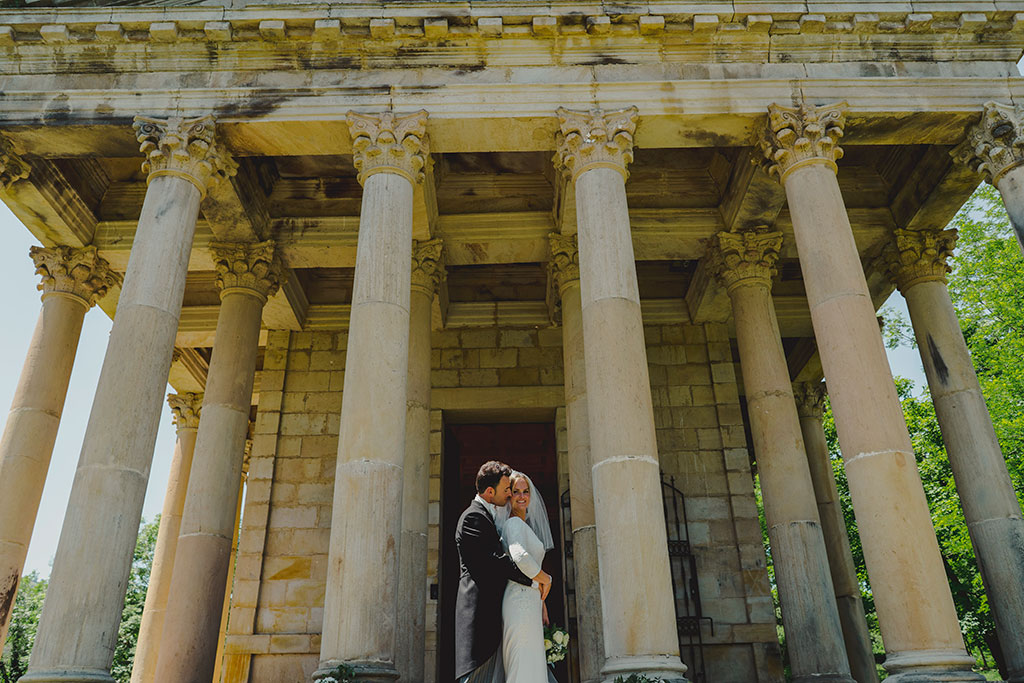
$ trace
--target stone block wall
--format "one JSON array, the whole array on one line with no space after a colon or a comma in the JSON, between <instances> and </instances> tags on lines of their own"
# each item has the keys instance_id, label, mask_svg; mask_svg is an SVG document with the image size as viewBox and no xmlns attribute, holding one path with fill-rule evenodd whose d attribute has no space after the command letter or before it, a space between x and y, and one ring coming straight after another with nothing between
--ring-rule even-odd
<instances>
[{"instance_id":1,"label":"stone block wall","mask_svg":"<svg viewBox=\"0 0 1024 683\"><path fill-rule=\"evenodd\" d=\"M343 332L273 332L268 337L223 665L224 683L306 681L318 662L347 334ZM724 325L695 326L676 324L648 325L646 333L661 464L686 496L690 537L696 551L704 614L714 619L714 635L705 631L707 678L717 683L782 681L776 633L728 333ZM553 389L562 385L561 329L469 328L433 333L432 382L436 393L458 394L459 389L519 392L524 387ZM436 404L431 413L428 560L428 582L437 583L440 541L443 411ZM569 486L564 407L552 406L555 421L560 491ZM427 681L433 681L437 655L437 600L428 600L426 620Z\"/></svg>"},{"instance_id":2,"label":"stone block wall","mask_svg":"<svg viewBox=\"0 0 1024 683\"><path fill-rule=\"evenodd\" d=\"M783 679L774 611L766 567L766 559L754 495L751 469L728 330L724 324L684 325L646 325L645 330L660 461L664 473L675 476L675 485L684 493L688 535L696 558L703 615L713 619L713 630L703 626L704 652L707 680L717 683L774 683Z\"/></svg>"}]
</instances>

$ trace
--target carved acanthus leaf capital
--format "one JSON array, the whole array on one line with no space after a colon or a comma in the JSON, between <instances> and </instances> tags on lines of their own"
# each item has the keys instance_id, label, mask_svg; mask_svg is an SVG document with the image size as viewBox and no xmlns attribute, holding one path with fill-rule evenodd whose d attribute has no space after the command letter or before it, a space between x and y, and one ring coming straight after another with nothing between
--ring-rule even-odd
<instances>
[{"instance_id":1,"label":"carved acanthus leaf capital","mask_svg":"<svg viewBox=\"0 0 1024 683\"><path fill-rule=\"evenodd\" d=\"M217 284L221 289L221 297L233 290L245 290L265 300L274 294L280 286L282 275L282 265L275 254L275 244L272 240L256 243L211 243L210 247L217 275Z\"/></svg>"},{"instance_id":2,"label":"carved acanthus leaf capital","mask_svg":"<svg viewBox=\"0 0 1024 683\"><path fill-rule=\"evenodd\" d=\"M12 142L4 137L0 136L0 191L4 191L15 182L28 177L29 173L29 165L16 153Z\"/></svg>"},{"instance_id":3,"label":"carved acanthus leaf capital","mask_svg":"<svg viewBox=\"0 0 1024 683\"><path fill-rule=\"evenodd\" d=\"M183 178L194 184L204 197L210 185L237 173L237 165L216 141L215 121L211 115L193 119L171 118L166 120L137 116L133 125L141 150L146 156L141 169L147 174L147 182L158 176L173 176Z\"/></svg>"},{"instance_id":4,"label":"carved acanthus leaf capital","mask_svg":"<svg viewBox=\"0 0 1024 683\"><path fill-rule=\"evenodd\" d=\"M172 413L174 424L179 429L198 429L203 399L203 392L184 392L177 394L168 394L167 400Z\"/></svg>"},{"instance_id":5,"label":"carved acanthus leaf capital","mask_svg":"<svg viewBox=\"0 0 1024 683\"><path fill-rule=\"evenodd\" d=\"M107 261L98 256L97 248L93 246L81 248L66 246L45 247L32 246L29 254L42 281L36 288L44 292L43 297L57 293L70 295L81 301L87 308L91 308L98 300L106 295L110 287L117 286L120 282L120 278L110 267Z\"/></svg>"},{"instance_id":6,"label":"carved acanthus leaf capital","mask_svg":"<svg viewBox=\"0 0 1024 683\"><path fill-rule=\"evenodd\" d=\"M414 241L412 253L411 272L411 282L412 288L420 291L432 298L446 274L442 261L443 242L440 238L422 242Z\"/></svg>"},{"instance_id":7,"label":"carved acanthus leaf capital","mask_svg":"<svg viewBox=\"0 0 1024 683\"><path fill-rule=\"evenodd\" d=\"M983 175L986 181L995 185L1006 172L1024 163L1024 107L990 101L985 104L981 120L968 131L964 141L950 152L959 161L966 164Z\"/></svg>"},{"instance_id":8,"label":"carved acanthus leaf capital","mask_svg":"<svg viewBox=\"0 0 1024 683\"><path fill-rule=\"evenodd\" d=\"M735 232L720 232L710 238L706 255L708 270L716 275L730 292L738 286L761 285L769 288L776 271L775 266L779 257L783 236L782 232L772 232L766 226Z\"/></svg>"},{"instance_id":9,"label":"carved acanthus leaf capital","mask_svg":"<svg viewBox=\"0 0 1024 683\"><path fill-rule=\"evenodd\" d=\"M808 164L822 163L837 171L836 162L843 157L843 151L837 143L843 134L847 104L841 102L820 106L802 104L798 107L786 107L775 104L770 105L767 123L760 140L760 146L764 154L768 173L777 175L782 183L791 171Z\"/></svg>"},{"instance_id":10,"label":"carved acanthus leaf capital","mask_svg":"<svg viewBox=\"0 0 1024 683\"><path fill-rule=\"evenodd\" d=\"M891 280L903 294L915 284L928 281L946 282L946 276L951 270L948 262L953 253L958 234L956 229L938 230L917 230L895 229L893 241L886 247L884 255Z\"/></svg>"},{"instance_id":11,"label":"carved acanthus leaf capital","mask_svg":"<svg viewBox=\"0 0 1024 683\"><path fill-rule=\"evenodd\" d=\"M799 417L811 417L821 420L827 393L825 382L794 382L792 386Z\"/></svg>"},{"instance_id":12,"label":"carved acanthus leaf capital","mask_svg":"<svg viewBox=\"0 0 1024 683\"><path fill-rule=\"evenodd\" d=\"M416 185L423 180L428 150L426 135L427 112L423 110L404 116L398 116L389 111L374 115L362 114L350 111L347 118L353 143L354 161L360 183L364 183L366 178L375 173L386 172L403 175Z\"/></svg>"},{"instance_id":13,"label":"carved acanthus leaf capital","mask_svg":"<svg viewBox=\"0 0 1024 683\"><path fill-rule=\"evenodd\" d=\"M560 296L562 296L566 288L574 283L578 284L580 277L578 246L576 235L565 235L558 233L549 233L551 256L549 263L549 269L556 285Z\"/></svg>"},{"instance_id":14,"label":"carved acanthus leaf capital","mask_svg":"<svg viewBox=\"0 0 1024 683\"><path fill-rule=\"evenodd\" d=\"M607 113L599 109L588 111L578 111L561 108L557 110L560 126L557 138L556 166L568 173L573 180L590 168L612 168L627 176L627 167L633 160L634 137L638 116L638 110L636 106L621 110Z\"/></svg>"}]
</instances>

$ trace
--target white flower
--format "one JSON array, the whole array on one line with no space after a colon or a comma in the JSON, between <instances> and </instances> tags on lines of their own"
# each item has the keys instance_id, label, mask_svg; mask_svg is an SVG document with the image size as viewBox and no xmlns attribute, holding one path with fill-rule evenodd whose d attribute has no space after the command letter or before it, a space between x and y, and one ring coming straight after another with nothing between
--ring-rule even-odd
<instances>
[{"instance_id":1,"label":"white flower","mask_svg":"<svg viewBox=\"0 0 1024 683\"><path fill-rule=\"evenodd\" d=\"M552 641L546 638L544 642L545 650L548 650L552 649L553 645Z\"/></svg>"},{"instance_id":2,"label":"white flower","mask_svg":"<svg viewBox=\"0 0 1024 683\"><path fill-rule=\"evenodd\" d=\"M561 631L556 631L553 635L555 642L562 646L565 642L566 638L565 639L566 634Z\"/></svg>"}]
</instances>

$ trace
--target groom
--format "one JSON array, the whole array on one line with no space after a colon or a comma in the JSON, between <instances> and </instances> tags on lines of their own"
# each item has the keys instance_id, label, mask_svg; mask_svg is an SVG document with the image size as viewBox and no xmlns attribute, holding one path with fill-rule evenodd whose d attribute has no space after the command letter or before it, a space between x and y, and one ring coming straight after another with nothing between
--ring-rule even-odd
<instances>
[{"instance_id":1,"label":"groom","mask_svg":"<svg viewBox=\"0 0 1024 683\"><path fill-rule=\"evenodd\" d=\"M520 571L505 551L495 526L496 507L504 506L511 494L510 476L513 470L503 463L490 461L481 466L476 478L477 495L458 521L456 540L460 559L461 573L456 605L456 682L461 683L476 683L475 674L485 675L490 669L491 661L502 642L501 607L507 581L512 580L527 586L536 585L544 598L551 586L551 577L542 570L534 577L528 577Z\"/></svg>"}]
</instances>

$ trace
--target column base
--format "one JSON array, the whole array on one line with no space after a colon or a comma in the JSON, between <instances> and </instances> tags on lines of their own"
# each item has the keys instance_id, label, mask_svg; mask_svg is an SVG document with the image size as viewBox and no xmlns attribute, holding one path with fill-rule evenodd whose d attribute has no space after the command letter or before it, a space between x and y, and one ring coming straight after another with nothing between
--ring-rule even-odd
<instances>
[{"instance_id":1,"label":"column base","mask_svg":"<svg viewBox=\"0 0 1024 683\"><path fill-rule=\"evenodd\" d=\"M822 673L820 674L812 674L800 676L796 676L792 678L792 683L857 683L850 674L836 673Z\"/></svg>"},{"instance_id":2,"label":"column base","mask_svg":"<svg viewBox=\"0 0 1024 683\"><path fill-rule=\"evenodd\" d=\"M383 661L350 661L330 660L322 663L314 673L311 680L315 683L326 677L330 676L336 668L342 665L346 665L354 671L353 683L377 683L394 681L399 678L399 673L392 662Z\"/></svg>"},{"instance_id":3,"label":"column base","mask_svg":"<svg viewBox=\"0 0 1024 683\"><path fill-rule=\"evenodd\" d=\"M601 673L601 680L605 683L614 683L616 678L621 677L624 681L632 674L643 674L660 679L666 683L688 683L684 674L688 669L677 656L661 655L638 655L636 656L624 656L607 658Z\"/></svg>"},{"instance_id":4,"label":"column base","mask_svg":"<svg viewBox=\"0 0 1024 683\"><path fill-rule=\"evenodd\" d=\"M886 679L886 683L972 683L986 680L984 676L973 671L974 658L960 650L926 650L888 654L883 666L890 674Z\"/></svg>"},{"instance_id":5,"label":"column base","mask_svg":"<svg viewBox=\"0 0 1024 683\"><path fill-rule=\"evenodd\" d=\"M107 670L79 669L75 670L61 669L58 670L29 671L19 679L17 683L117 683Z\"/></svg>"}]
</instances>

